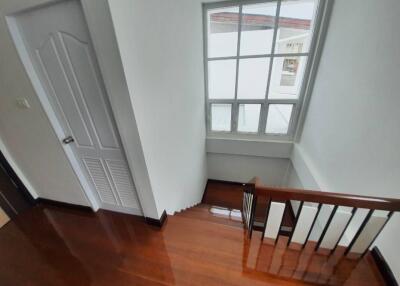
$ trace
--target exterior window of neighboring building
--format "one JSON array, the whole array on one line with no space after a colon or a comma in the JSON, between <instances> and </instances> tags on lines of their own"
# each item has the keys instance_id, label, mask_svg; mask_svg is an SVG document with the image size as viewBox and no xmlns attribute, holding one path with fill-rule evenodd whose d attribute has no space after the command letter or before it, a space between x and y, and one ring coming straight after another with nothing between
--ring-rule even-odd
<instances>
[{"instance_id":1,"label":"exterior window of neighboring building","mask_svg":"<svg viewBox=\"0 0 400 286\"><path fill-rule=\"evenodd\" d=\"M261 1L257 2L239 1L204 4L205 38L206 43L205 59L207 114L207 123L208 133L238 135L248 134L271 138L284 138L291 139L296 128L304 90L304 86L309 74L309 65L315 51L313 45L317 27L316 20L321 8L318 0L284 0L280 1Z\"/></svg>"}]
</instances>

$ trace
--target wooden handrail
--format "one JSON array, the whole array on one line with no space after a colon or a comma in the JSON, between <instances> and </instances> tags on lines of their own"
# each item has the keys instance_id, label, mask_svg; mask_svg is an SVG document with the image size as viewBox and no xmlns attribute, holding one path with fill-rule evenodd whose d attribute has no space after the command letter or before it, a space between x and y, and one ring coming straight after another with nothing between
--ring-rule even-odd
<instances>
[{"instance_id":1,"label":"wooden handrail","mask_svg":"<svg viewBox=\"0 0 400 286\"><path fill-rule=\"evenodd\" d=\"M335 205L351 207L380 210L393 211L400 211L400 199L388 198L384 198L337 193L331 193L327 192L298 189L288 188L272 187L264 186L259 178L255 177L246 185L253 187L257 196L264 196L272 198L273 200L282 201L295 200L300 201Z\"/></svg>"}]
</instances>

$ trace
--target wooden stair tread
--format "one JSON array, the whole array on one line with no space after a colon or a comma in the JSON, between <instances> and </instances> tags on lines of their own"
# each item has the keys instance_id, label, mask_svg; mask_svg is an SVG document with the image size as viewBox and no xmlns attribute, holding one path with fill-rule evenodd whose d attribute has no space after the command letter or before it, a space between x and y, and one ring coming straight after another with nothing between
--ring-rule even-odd
<instances>
[{"instance_id":1,"label":"wooden stair tread","mask_svg":"<svg viewBox=\"0 0 400 286\"><path fill-rule=\"evenodd\" d=\"M212 221L214 220L206 220L199 218L195 218L183 216L172 216L168 219L178 220L182 223L187 223L191 230L189 231L194 231L194 228L198 228L203 229L211 235L214 233L221 233L222 237L228 234L243 239L243 231L241 231L241 228L236 227L232 227L232 225L226 224L220 224L218 220Z\"/></svg>"},{"instance_id":2,"label":"wooden stair tread","mask_svg":"<svg viewBox=\"0 0 400 286\"><path fill-rule=\"evenodd\" d=\"M209 209L213 207L212 206L206 205L202 205L187 209L185 211L175 214L174 216L178 217L182 217L199 220L207 221L224 225L233 226L241 228L243 228L243 225L241 221L241 218L237 219L237 220L225 215L213 214Z\"/></svg>"}]
</instances>

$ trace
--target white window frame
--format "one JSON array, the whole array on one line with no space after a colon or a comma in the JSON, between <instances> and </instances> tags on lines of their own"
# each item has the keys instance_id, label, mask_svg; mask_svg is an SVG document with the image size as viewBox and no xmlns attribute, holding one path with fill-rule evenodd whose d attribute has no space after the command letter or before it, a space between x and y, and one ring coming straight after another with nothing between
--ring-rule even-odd
<instances>
[{"instance_id":1,"label":"white window frame","mask_svg":"<svg viewBox=\"0 0 400 286\"><path fill-rule=\"evenodd\" d=\"M246 139L284 141L298 141L300 137L316 73L329 20L330 12L332 8L333 0L317 0L317 5L309 51L304 53L274 54L280 9L282 0L275 1L269 0L239 0L237 1L226 1L203 4L204 69L205 83L205 94L207 137L212 138ZM268 91L271 77L273 61L270 60L267 86L265 99L237 99L238 85L239 60L251 58L267 58L284 57L286 56L290 57L301 56L307 56L308 58L298 99L268 99ZM274 31L271 54L265 54L245 56L240 56L240 51L242 11L243 5L262 3L268 2L277 2L277 8L274 26ZM237 52L235 56L208 58L208 21L207 12L214 9L228 7L239 6L239 14ZM235 99L210 99L208 95L208 62L218 60L226 60L229 59L236 59ZM269 104L293 104L292 112L287 134L269 134L265 133ZM257 133L249 133L237 131L240 104L261 104L258 131ZM211 105L216 103L227 104L232 104L231 115L231 131L213 131L211 128Z\"/></svg>"}]
</instances>

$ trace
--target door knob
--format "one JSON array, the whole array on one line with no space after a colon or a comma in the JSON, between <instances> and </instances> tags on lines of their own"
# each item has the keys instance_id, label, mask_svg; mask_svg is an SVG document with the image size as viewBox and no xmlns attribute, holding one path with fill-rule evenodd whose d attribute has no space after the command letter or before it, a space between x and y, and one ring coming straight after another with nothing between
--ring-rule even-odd
<instances>
[{"instance_id":1,"label":"door knob","mask_svg":"<svg viewBox=\"0 0 400 286\"><path fill-rule=\"evenodd\" d=\"M74 138L71 136L69 136L65 138L61 141L65 144L68 144L74 142Z\"/></svg>"}]
</instances>

